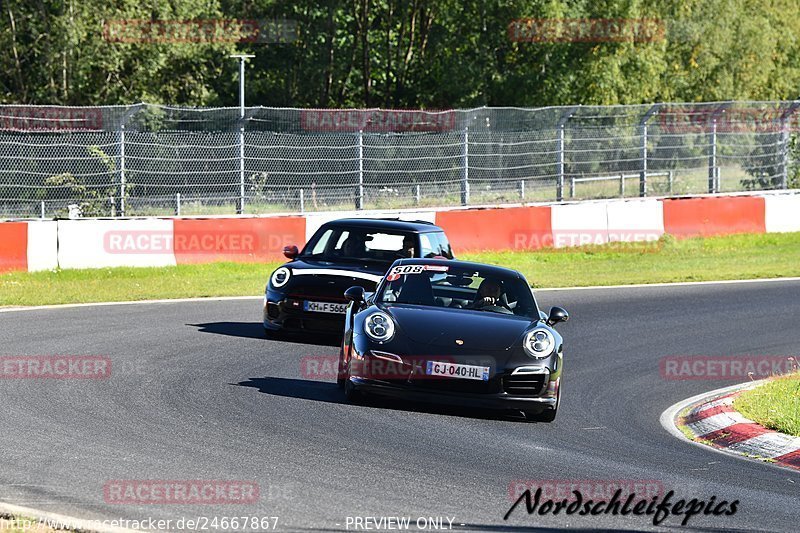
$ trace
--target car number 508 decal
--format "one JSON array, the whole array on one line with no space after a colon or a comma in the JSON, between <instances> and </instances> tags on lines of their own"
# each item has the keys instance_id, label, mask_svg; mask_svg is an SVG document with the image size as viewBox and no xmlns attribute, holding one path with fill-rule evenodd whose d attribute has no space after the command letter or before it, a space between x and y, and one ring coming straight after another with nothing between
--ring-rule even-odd
<instances>
[{"instance_id":1,"label":"car number 508 decal","mask_svg":"<svg viewBox=\"0 0 800 533\"><path fill-rule=\"evenodd\" d=\"M444 265L400 265L392 268L387 276L387 281L396 281L401 275L416 274L420 274L426 271L445 272L449 271L449 267Z\"/></svg>"}]
</instances>

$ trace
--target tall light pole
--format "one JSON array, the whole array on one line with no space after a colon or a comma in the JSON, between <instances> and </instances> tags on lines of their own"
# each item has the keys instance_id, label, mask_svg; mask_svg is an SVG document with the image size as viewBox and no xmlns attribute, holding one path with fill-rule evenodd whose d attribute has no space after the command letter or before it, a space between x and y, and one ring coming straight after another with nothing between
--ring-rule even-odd
<instances>
[{"instance_id":1,"label":"tall light pole","mask_svg":"<svg viewBox=\"0 0 800 533\"><path fill-rule=\"evenodd\" d=\"M245 149L244 138L244 123L242 122L240 129L240 135L239 139L240 143L240 182L239 201L237 207L237 214L244 214L245 204L245 162L244 153ZM228 57L238 58L240 62L239 82L240 88L239 101L240 99L240 118L244 120L245 112L245 61L256 56L250 54L233 54Z\"/></svg>"}]
</instances>

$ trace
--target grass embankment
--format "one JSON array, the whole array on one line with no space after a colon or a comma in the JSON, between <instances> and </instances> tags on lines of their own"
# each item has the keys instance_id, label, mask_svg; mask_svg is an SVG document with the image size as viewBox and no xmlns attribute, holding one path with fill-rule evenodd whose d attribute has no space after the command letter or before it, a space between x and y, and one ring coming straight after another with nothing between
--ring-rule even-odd
<instances>
[{"instance_id":1,"label":"grass embankment","mask_svg":"<svg viewBox=\"0 0 800 533\"><path fill-rule=\"evenodd\" d=\"M748 418L768 428L795 436L800 436L800 373L776 378L752 390L742 393L734 402L735 409Z\"/></svg>"},{"instance_id":2,"label":"grass embankment","mask_svg":"<svg viewBox=\"0 0 800 533\"><path fill-rule=\"evenodd\" d=\"M800 233L747 235L681 240L666 237L656 243L619 244L536 251L488 252L461 254L462 259L497 264L520 270L535 287L561 287L781 277L800 276ZM19 306L111 301L220 296L257 295L262 293L269 274L279 263L215 263L202 265L185 265L176 267L75 270L29 273L19 272L0 274L0 306Z\"/></svg>"}]
</instances>

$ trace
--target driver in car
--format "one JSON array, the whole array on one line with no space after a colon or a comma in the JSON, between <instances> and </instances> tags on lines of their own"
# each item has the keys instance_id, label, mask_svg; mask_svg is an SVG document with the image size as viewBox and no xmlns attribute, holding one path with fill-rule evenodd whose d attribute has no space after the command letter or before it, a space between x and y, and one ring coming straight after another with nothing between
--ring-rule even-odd
<instances>
[{"instance_id":1,"label":"driver in car","mask_svg":"<svg viewBox=\"0 0 800 533\"><path fill-rule=\"evenodd\" d=\"M405 235L403 239L402 249L397 252L398 258L411 258L415 257L415 246L414 237L411 235Z\"/></svg>"},{"instance_id":2,"label":"driver in car","mask_svg":"<svg viewBox=\"0 0 800 533\"><path fill-rule=\"evenodd\" d=\"M501 300L502 292L502 287L500 283L491 279L484 279L478 289L475 299L470 307L473 309L480 309L489 306L502 306L503 304Z\"/></svg>"}]
</instances>

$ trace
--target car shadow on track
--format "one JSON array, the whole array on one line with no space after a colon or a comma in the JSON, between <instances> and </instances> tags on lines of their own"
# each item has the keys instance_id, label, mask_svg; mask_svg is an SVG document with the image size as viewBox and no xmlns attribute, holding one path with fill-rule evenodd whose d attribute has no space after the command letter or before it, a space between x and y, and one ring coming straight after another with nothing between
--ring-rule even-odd
<instances>
[{"instance_id":1,"label":"car shadow on track","mask_svg":"<svg viewBox=\"0 0 800 533\"><path fill-rule=\"evenodd\" d=\"M274 333L267 339L262 324L258 322L211 322L213 323L195 324L187 324L187 326L198 328L198 331L202 333L211 333L221 335L245 338L250 338L303 344L330 346L339 346L341 342L341 336L317 334L300 334Z\"/></svg>"},{"instance_id":2,"label":"car shadow on track","mask_svg":"<svg viewBox=\"0 0 800 533\"><path fill-rule=\"evenodd\" d=\"M339 404L347 404L343 393L335 383L302 379L273 377L249 378L234 385L253 388L262 393L278 396ZM457 407L400 400L384 398L376 396L372 396L356 405L361 407L424 413L465 418L517 421L526 421L521 413Z\"/></svg>"}]
</instances>

